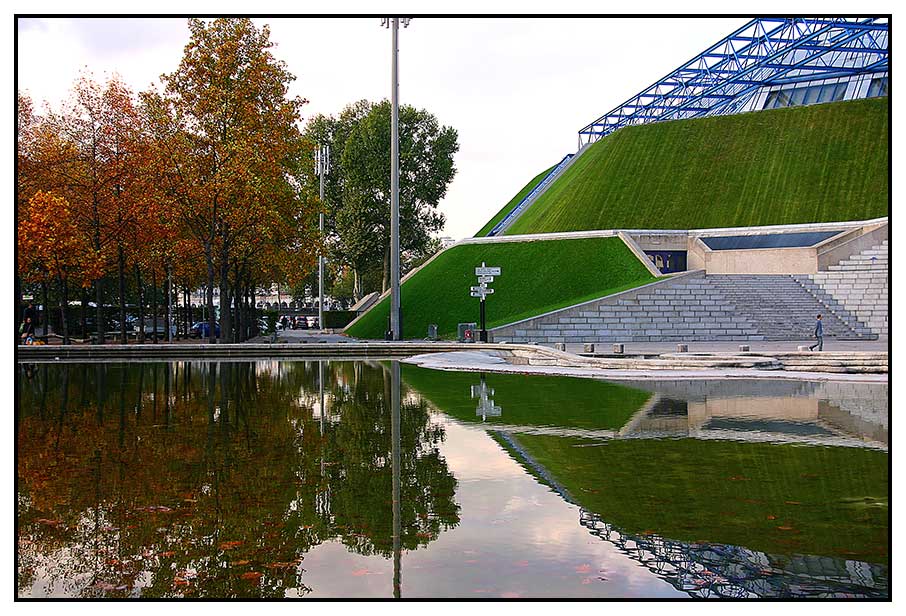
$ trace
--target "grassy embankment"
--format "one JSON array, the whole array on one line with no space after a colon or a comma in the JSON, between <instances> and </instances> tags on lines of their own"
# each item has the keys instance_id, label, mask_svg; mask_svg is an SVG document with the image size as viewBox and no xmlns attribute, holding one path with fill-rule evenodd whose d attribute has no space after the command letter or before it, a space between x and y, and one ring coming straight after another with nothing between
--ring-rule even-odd
<instances>
[{"instance_id":1,"label":"grassy embankment","mask_svg":"<svg viewBox=\"0 0 906 616\"><path fill-rule=\"evenodd\" d=\"M674 121L624 128L593 144L505 233L516 234L623 228L683 229L860 220L888 215L889 184L888 179L888 97L883 97L699 119Z\"/></svg>"},{"instance_id":2,"label":"grassy embankment","mask_svg":"<svg viewBox=\"0 0 906 616\"><path fill-rule=\"evenodd\" d=\"M654 278L618 237L588 239L466 244L448 249L405 282L401 288L401 304L403 308L403 336L407 339L421 339L426 336L428 324L437 323L440 338L455 338L458 322L479 322L479 299L470 296L470 287L478 284L473 269L482 264L502 267L502 274L489 286L496 291L486 301L487 327L495 327L651 282ZM383 339L390 305L389 295L345 331L351 336L369 339Z\"/></svg>"},{"instance_id":3,"label":"grassy embankment","mask_svg":"<svg viewBox=\"0 0 906 616\"><path fill-rule=\"evenodd\" d=\"M485 378L486 386L495 392L489 396L501 410L501 417L487 417L485 421L491 427L496 424L553 427L592 430L619 430L650 398L652 393L612 383L590 379L533 375L487 374ZM474 373L439 371L403 364L402 377L405 384L417 392L435 408L463 422L482 422L482 418L475 413L479 401L471 397L471 386L481 383L481 375Z\"/></svg>"},{"instance_id":4,"label":"grassy embankment","mask_svg":"<svg viewBox=\"0 0 906 616\"><path fill-rule=\"evenodd\" d=\"M600 515L602 519L632 534L653 533L676 540L737 545L772 554L812 554L887 564L888 555L888 453L866 449L680 439L635 439L604 441L595 447L581 446L592 442L577 438L525 435L514 435L520 446L551 474L581 506ZM509 452L528 469L517 453Z\"/></svg>"}]
</instances>

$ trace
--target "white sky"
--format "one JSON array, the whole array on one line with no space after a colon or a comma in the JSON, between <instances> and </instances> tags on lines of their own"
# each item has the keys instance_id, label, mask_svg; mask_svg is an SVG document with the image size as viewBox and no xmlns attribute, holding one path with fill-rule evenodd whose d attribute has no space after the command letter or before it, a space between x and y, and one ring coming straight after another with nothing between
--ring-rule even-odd
<instances>
[{"instance_id":1,"label":"white sky","mask_svg":"<svg viewBox=\"0 0 906 616\"><path fill-rule=\"evenodd\" d=\"M460 148L455 160L458 171L440 207L448 218L444 234L460 239L473 234L532 177L576 149L578 130L749 20L742 18L638 19L552 18L416 18L400 35L400 101L433 112L442 123L458 129ZM115 71L136 91L147 88L162 73L175 70L189 36L185 19L39 18L18 21L17 72L19 90L28 92L39 107L44 100L56 107L66 95L81 70L87 67L99 79ZM257 25L270 24L276 54L297 77L292 93L309 99L302 112L306 119L318 113L336 114L348 103L361 99L378 100L390 95L390 32L380 26L380 18L256 18Z\"/></svg>"}]
</instances>

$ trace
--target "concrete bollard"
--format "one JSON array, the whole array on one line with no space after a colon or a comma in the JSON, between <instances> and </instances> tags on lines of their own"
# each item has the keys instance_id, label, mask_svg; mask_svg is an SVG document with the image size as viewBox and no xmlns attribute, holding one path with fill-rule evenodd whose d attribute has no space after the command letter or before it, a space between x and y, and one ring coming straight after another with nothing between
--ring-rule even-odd
<instances>
[{"instance_id":1,"label":"concrete bollard","mask_svg":"<svg viewBox=\"0 0 906 616\"><path fill-rule=\"evenodd\" d=\"M797 350L801 352L810 350L808 346L804 345L799 345Z\"/></svg>"},{"instance_id":2,"label":"concrete bollard","mask_svg":"<svg viewBox=\"0 0 906 616\"><path fill-rule=\"evenodd\" d=\"M595 344L585 344L584 347L584 352L587 353L595 353Z\"/></svg>"},{"instance_id":3,"label":"concrete bollard","mask_svg":"<svg viewBox=\"0 0 906 616\"><path fill-rule=\"evenodd\" d=\"M749 352L750 350L750 346L748 345L739 345L739 351L744 352Z\"/></svg>"},{"instance_id":4,"label":"concrete bollard","mask_svg":"<svg viewBox=\"0 0 906 616\"><path fill-rule=\"evenodd\" d=\"M562 351L566 352L566 344L564 343L555 343L555 346L556 350Z\"/></svg>"},{"instance_id":5,"label":"concrete bollard","mask_svg":"<svg viewBox=\"0 0 906 616\"><path fill-rule=\"evenodd\" d=\"M677 344L677 352L680 353L684 353L688 352L688 344Z\"/></svg>"},{"instance_id":6,"label":"concrete bollard","mask_svg":"<svg viewBox=\"0 0 906 616\"><path fill-rule=\"evenodd\" d=\"M613 344L613 345L612 349L614 354L623 354L624 352L624 345L622 344Z\"/></svg>"}]
</instances>

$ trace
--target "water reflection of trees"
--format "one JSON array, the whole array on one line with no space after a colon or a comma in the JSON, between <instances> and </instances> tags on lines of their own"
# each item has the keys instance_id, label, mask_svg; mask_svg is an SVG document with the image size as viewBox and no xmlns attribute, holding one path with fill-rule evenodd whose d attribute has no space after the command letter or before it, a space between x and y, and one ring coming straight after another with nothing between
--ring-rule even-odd
<instances>
[{"instance_id":1,"label":"water reflection of trees","mask_svg":"<svg viewBox=\"0 0 906 616\"><path fill-rule=\"evenodd\" d=\"M312 413L318 398L318 362L286 362L275 364L178 362L169 364L79 364L19 368L20 406L17 413L18 473L18 590L26 595L37 582L51 594L88 597L109 596L281 597L291 588L304 595L304 554L317 544L335 539L362 555L392 556L390 380L385 366L330 362L324 370L330 420L322 423ZM401 548L415 550L459 522L459 509L454 500L456 483L437 447L444 437L443 427L432 422L424 403L404 402L401 411Z\"/></svg>"}]
</instances>

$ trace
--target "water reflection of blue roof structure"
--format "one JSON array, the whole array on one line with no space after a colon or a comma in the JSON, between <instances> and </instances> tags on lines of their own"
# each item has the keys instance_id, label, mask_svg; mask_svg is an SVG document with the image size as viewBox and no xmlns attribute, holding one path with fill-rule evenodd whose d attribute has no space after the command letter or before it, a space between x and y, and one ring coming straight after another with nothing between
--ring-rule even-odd
<instances>
[{"instance_id":1,"label":"water reflection of blue roof structure","mask_svg":"<svg viewBox=\"0 0 906 616\"><path fill-rule=\"evenodd\" d=\"M592 142L623 127L670 120L713 116L804 104L887 95L888 47L888 18L789 18L769 17L754 19L655 83L578 131L580 145Z\"/></svg>"},{"instance_id":2,"label":"water reflection of blue roof structure","mask_svg":"<svg viewBox=\"0 0 906 616\"><path fill-rule=\"evenodd\" d=\"M699 598L887 598L889 594L889 570L886 566L854 560L810 555L773 555L741 546L712 543L695 543L671 539L652 533L642 535L628 532L604 521L598 514L581 507L566 488L510 435L503 432L495 433L528 465L539 478L566 501L579 507L579 523L593 535L612 544L621 552L644 566L678 590Z\"/></svg>"}]
</instances>

